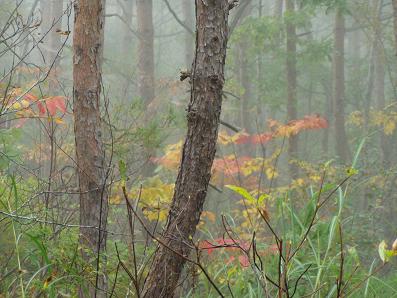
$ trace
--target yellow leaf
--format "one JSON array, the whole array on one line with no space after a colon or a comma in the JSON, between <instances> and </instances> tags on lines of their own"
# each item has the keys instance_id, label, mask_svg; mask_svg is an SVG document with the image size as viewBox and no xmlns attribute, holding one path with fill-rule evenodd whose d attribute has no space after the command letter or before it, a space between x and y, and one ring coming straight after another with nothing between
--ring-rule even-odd
<instances>
[{"instance_id":1,"label":"yellow leaf","mask_svg":"<svg viewBox=\"0 0 397 298\"><path fill-rule=\"evenodd\" d=\"M384 127L384 132L386 135L390 135L393 134L394 130L395 130L396 124L393 120L389 119L388 119L385 124Z\"/></svg>"},{"instance_id":2,"label":"yellow leaf","mask_svg":"<svg viewBox=\"0 0 397 298\"><path fill-rule=\"evenodd\" d=\"M267 168L265 172L268 180L270 180L274 178L278 177L278 173L277 172L273 167L268 167L270 168Z\"/></svg>"}]
</instances>

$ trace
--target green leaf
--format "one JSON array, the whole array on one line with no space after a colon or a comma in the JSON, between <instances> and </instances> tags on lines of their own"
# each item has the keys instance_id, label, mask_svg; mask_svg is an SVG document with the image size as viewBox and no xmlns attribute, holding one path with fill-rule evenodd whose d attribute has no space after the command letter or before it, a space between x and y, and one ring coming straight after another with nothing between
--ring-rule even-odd
<instances>
[{"instance_id":1,"label":"green leaf","mask_svg":"<svg viewBox=\"0 0 397 298\"><path fill-rule=\"evenodd\" d=\"M267 194L262 194L258 199L258 205L261 205L264 201L264 200L269 198L271 197Z\"/></svg>"},{"instance_id":2,"label":"green leaf","mask_svg":"<svg viewBox=\"0 0 397 298\"><path fill-rule=\"evenodd\" d=\"M244 188L232 185L226 185L226 187L230 189L239 194L249 201L253 203L257 203L256 199Z\"/></svg>"},{"instance_id":3,"label":"green leaf","mask_svg":"<svg viewBox=\"0 0 397 298\"><path fill-rule=\"evenodd\" d=\"M123 160L119 160L119 171L121 179L123 185L125 185L126 181L128 180L127 177L127 168L125 162Z\"/></svg>"},{"instance_id":4,"label":"green leaf","mask_svg":"<svg viewBox=\"0 0 397 298\"><path fill-rule=\"evenodd\" d=\"M388 258L386 254L387 246L386 242L384 240L379 244L378 251L381 261L382 260L385 264L388 260Z\"/></svg>"}]
</instances>

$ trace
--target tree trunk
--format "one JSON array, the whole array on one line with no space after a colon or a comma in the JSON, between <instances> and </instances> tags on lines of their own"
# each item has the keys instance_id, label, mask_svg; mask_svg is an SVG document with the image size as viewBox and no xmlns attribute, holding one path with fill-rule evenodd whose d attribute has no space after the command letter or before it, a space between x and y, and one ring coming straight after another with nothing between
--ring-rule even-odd
<instances>
[{"instance_id":1,"label":"tree trunk","mask_svg":"<svg viewBox=\"0 0 397 298\"><path fill-rule=\"evenodd\" d=\"M381 111L385 109L385 55L383 47L383 36L381 18L382 14L383 2L382 0L378 0L377 10L375 22L374 49L374 73L375 77L374 84L374 95L376 99L377 105L377 109ZM381 132L380 137L381 160L384 168L388 168L390 165L390 145L387 136Z\"/></svg>"},{"instance_id":2,"label":"tree trunk","mask_svg":"<svg viewBox=\"0 0 397 298\"><path fill-rule=\"evenodd\" d=\"M397 56L397 0L392 0L393 7L394 23L394 28L395 44L395 48L396 54Z\"/></svg>"},{"instance_id":3,"label":"tree trunk","mask_svg":"<svg viewBox=\"0 0 397 298\"><path fill-rule=\"evenodd\" d=\"M342 10L338 7L335 17L334 39L333 62L333 95L335 128L336 148L336 153L343 162L347 162L350 158L350 154L347 141L347 137L345 128L344 101L345 94L344 63L344 48L345 26L345 22Z\"/></svg>"},{"instance_id":4,"label":"tree trunk","mask_svg":"<svg viewBox=\"0 0 397 298\"><path fill-rule=\"evenodd\" d=\"M103 51L104 31L104 0L81 0L74 3L75 14L73 46L74 54L73 63L74 103L74 109L76 156L78 171L80 198L80 225L85 227L80 227L80 242L83 258L87 263L91 262L94 269L90 272L96 272L101 259L101 255L106 249L106 228L108 209L106 181L106 173L105 154L101 138L100 101L101 87L101 68ZM85 282L80 291L80 297L106 297L107 281L104 272L104 264L101 264L100 271L95 279ZM86 228L88 226L99 228Z\"/></svg>"},{"instance_id":5,"label":"tree trunk","mask_svg":"<svg viewBox=\"0 0 397 298\"><path fill-rule=\"evenodd\" d=\"M274 9L273 14L275 18L279 20L280 19L281 19L283 11L283 0L276 0L274 5Z\"/></svg>"},{"instance_id":6,"label":"tree trunk","mask_svg":"<svg viewBox=\"0 0 397 298\"><path fill-rule=\"evenodd\" d=\"M297 65L296 56L297 44L296 27L293 21L288 20L286 29L287 49L286 71L287 77L287 95L288 99L287 106L287 116L289 121L297 119L297 76L296 63ZM288 141L289 143L288 154L289 152L289 161L293 160L297 158L298 150L298 135L294 135L289 137ZM286 0L286 14L290 15L294 13L295 9L294 0ZM292 178L296 178L298 174L298 169L296 165L290 163L289 166L290 175Z\"/></svg>"},{"instance_id":7,"label":"tree trunk","mask_svg":"<svg viewBox=\"0 0 397 298\"><path fill-rule=\"evenodd\" d=\"M241 85L243 92L240 101L239 122L241 127L246 130L247 134L254 134L253 123L256 119L252 116L254 115L250 112L250 103L253 99L253 87L251 81L252 81L253 67L250 63L250 55L248 52L249 41L247 36L242 35L236 45L237 49L237 80ZM241 155L246 156L255 156L255 147L251 144L245 144L242 149ZM238 21L237 25L241 24L250 14L253 8L253 7L249 2L246 6Z\"/></svg>"},{"instance_id":8,"label":"tree trunk","mask_svg":"<svg viewBox=\"0 0 397 298\"><path fill-rule=\"evenodd\" d=\"M195 55L191 80L191 99L188 108L187 121L188 128L183 150L181 162L176 182L175 190L166 226L162 238L167 247L160 245L157 251L143 291L143 297L172 297L175 290L178 285L178 281L186 260L169 249L173 250L184 256L189 256L190 247L183 243L189 243L194 235L200 218L211 174L211 168L215 154L222 100L222 91L224 83L224 70L228 33L228 23L229 5L227 0L210 0L204 1L196 0L196 26L197 30Z\"/></svg>"},{"instance_id":9,"label":"tree trunk","mask_svg":"<svg viewBox=\"0 0 397 298\"><path fill-rule=\"evenodd\" d=\"M128 93L131 82L131 77L130 73L131 73L130 69L133 69L129 63L132 51L132 46L131 48L132 43L133 35L131 31L132 26L133 10L133 0L125 0L124 2L122 16L125 22L124 27L122 45L122 58L128 69L124 69L126 75L121 79L123 79L122 90L122 94L124 98L128 98Z\"/></svg>"},{"instance_id":10,"label":"tree trunk","mask_svg":"<svg viewBox=\"0 0 397 298\"><path fill-rule=\"evenodd\" d=\"M153 7L152 0L137 0L137 14L138 36L138 93L145 106L148 106L155 96L154 80L154 39L153 16Z\"/></svg>"},{"instance_id":11,"label":"tree trunk","mask_svg":"<svg viewBox=\"0 0 397 298\"><path fill-rule=\"evenodd\" d=\"M194 42L192 34L186 30L185 33L184 39L185 43L185 65L186 69L190 69L192 65L194 53ZM192 1L188 0L182 0L183 9L184 17L184 21L185 25L193 31L194 24L193 19L193 8Z\"/></svg>"}]
</instances>

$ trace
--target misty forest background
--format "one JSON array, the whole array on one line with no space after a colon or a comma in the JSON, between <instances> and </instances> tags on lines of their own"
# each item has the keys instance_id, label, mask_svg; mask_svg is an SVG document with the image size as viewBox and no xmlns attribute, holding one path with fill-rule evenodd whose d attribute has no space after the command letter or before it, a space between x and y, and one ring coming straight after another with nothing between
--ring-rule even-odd
<instances>
[{"instance_id":1,"label":"misty forest background","mask_svg":"<svg viewBox=\"0 0 397 298\"><path fill-rule=\"evenodd\" d=\"M196 233L185 238L189 253L180 257L186 262L173 295L185 297L397 297L396 255L397 199L397 0L240 0L238 4L230 1L229 29L218 139L204 206ZM76 0L1 0L0 8L0 297L151 297L153 259L161 254L162 234L174 211L171 206L187 125L186 114L195 78L192 66L196 49L196 20L201 8L192 0L107 0L97 19L82 19L78 28L74 26ZM82 171L95 171L79 151L82 147L92 157L92 163L102 162L104 186L94 206L84 202ZM99 111L90 118L88 106L78 96L95 96L81 91L89 84L99 83ZM78 42L98 45L92 53L90 66L79 68ZM89 30L99 21L104 22L104 33ZM96 81L88 78L98 64ZM95 131L94 141L88 139L93 126ZM94 241L86 244L82 234Z\"/></svg>"}]
</instances>

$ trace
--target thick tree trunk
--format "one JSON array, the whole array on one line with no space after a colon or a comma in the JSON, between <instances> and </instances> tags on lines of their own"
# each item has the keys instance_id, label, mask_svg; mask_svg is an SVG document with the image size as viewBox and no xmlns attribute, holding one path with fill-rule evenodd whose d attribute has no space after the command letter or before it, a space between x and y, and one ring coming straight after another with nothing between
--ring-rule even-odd
<instances>
[{"instance_id":1,"label":"thick tree trunk","mask_svg":"<svg viewBox=\"0 0 397 298\"><path fill-rule=\"evenodd\" d=\"M137 0L137 15L138 37L138 94L146 106L148 106L155 96L154 77L154 39L153 16L153 7L152 0Z\"/></svg>"},{"instance_id":2,"label":"thick tree trunk","mask_svg":"<svg viewBox=\"0 0 397 298\"><path fill-rule=\"evenodd\" d=\"M78 171L80 198L80 226L98 227L96 228L80 227L80 244L82 248L82 255L84 260L92 263L94 273L101 257L97 257L104 252L106 247L106 227L108 208L106 182L106 173L105 154L101 138L100 101L101 87L101 68L103 51L104 25L104 2L100 0L81 0L74 3L75 14L73 46L74 54L73 63L74 103L74 124L76 148L76 159ZM101 261L99 276L93 279L87 275L87 282L81 287L80 297L106 297L107 282L104 272L104 265Z\"/></svg>"},{"instance_id":3,"label":"thick tree trunk","mask_svg":"<svg viewBox=\"0 0 397 298\"><path fill-rule=\"evenodd\" d=\"M184 38L185 46L185 65L186 69L190 69L192 65L194 53L194 40L192 34L186 30ZM193 1L190 1L182 0L184 18L184 22L187 27L193 30L194 25L193 8Z\"/></svg>"},{"instance_id":4,"label":"thick tree trunk","mask_svg":"<svg viewBox=\"0 0 397 298\"><path fill-rule=\"evenodd\" d=\"M188 130L183 149L181 163L176 183L173 199L166 226L162 238L167 247L160 245L157 251L144 288L143 297L172 297L175 290L178 285L178 281L186 260L173 252L169 248L185 256L189 256L190 248L187 244L194 235L200 218L211 174L211 169L216 149L216 145L222 100L222 91L224 83L224 69L228 32L228 24L229 4L227 0L210 0L204 1L196 0L196 26L197 30L196 43L196 53L193 65L191 81L191 99L188 109L187 120Z\"/></svg>"},{"instance_id":5,"label":"thick tree trunk","mask_svg":"<svg viewBox=\"0 0 397 298\"><path fill-rule=\"evenodd\" d=\"M344 61L344 48L345 26L345 22L342 10L338 7L335 17L334 39L333 62L333 93L335 136L336 152L341 160L345 162L349 161L350 155L345 127L344 103L345 97Z\"/></svg>"},{"instance_id":6,"label":"thick tree trunk","mask_svg":"<svg viewBox=\"0 0 397 298\"><path fill-rule=\"evenodd\" d=\"M287 58L286 63L287 85L287 95L288 99L287 106L287 116L289 121L297 119L297 76L296 63L297 65L296 56L297 45L296 26L288 20L286 30L287 38ZM288 152L289 154L289 160L293 160L297 158L298 150L298 135L293 135L295 136L290 136L288 140L289 144ZM286 0L286 14L293 14L295 10L294 0ZM290 163L289 166L290 175L292 178L296 178L298 174L298 169L296 165Z\"/></svg>"}]
</instances>

